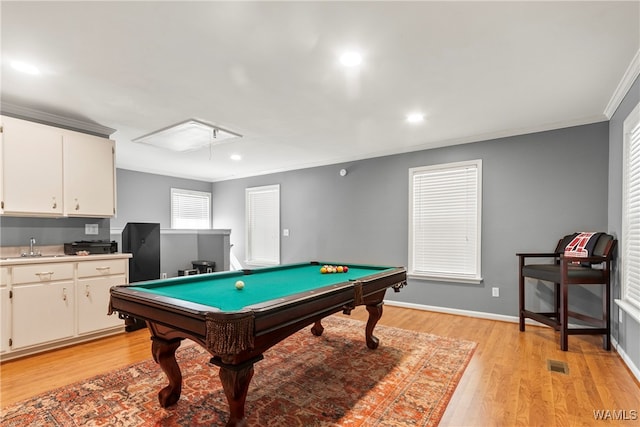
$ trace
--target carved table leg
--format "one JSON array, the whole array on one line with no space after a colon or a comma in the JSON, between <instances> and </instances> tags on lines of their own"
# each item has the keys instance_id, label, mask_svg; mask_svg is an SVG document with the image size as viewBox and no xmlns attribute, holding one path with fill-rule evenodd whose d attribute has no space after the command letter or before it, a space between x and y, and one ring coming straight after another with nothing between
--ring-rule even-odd
<instances>
[{"instance_id":1,"label":"carved table leg","mask_svg":"<svg viewBox=\"0 0 640 427\"><path fill-rule=\"evenodd\" d=\"M227 398L230 410L230 417L226 425L228 427L235 427L246 426L247 422L245 418L245 403L250 382L254 372L253 363L249 363L238 369L231 369L220 366L219 375L224 391Z\"/></svg>"},{"instance_id":2,"label":"carved table leg","mask_svg":"<svg viewBox=\"0 0 640 427\"><path fill-rule=\"evenodd\" d=\"M368 348L372 349L376 349L379 344L379 339L373 335L373 331L379 319L381 318L383 310L383 303L381 302L374 305L367 305L366 308L369 314L369 317L366 326L366 343Z\"/></svg>"},{"instance_id":3,"label":"carved table leg","mask_svg":"<svg viewBox=\"0 0 640 427\"><path fill-rule=\"evenodd\" d=\"M324 328L321 323L321 320L317 320L319 321L316 321L311 329L312 334L316 336L321 336L324 330Z\"/></svg>"},{"instance_id":4,"label":"carved table leg","mask_svg":"<svg viewBox=\"0 0 640 427\"><path fill-rule=\"evenodd\" d=\"M161 368L169 380L169 384L158 393L158 397L161 407L166 408L174 404L179 400L181 393L182 377L180 369L175 358L175 352L181 343L181 339L167 341L156 337L152 337L152 353L154 361L159 364Z\"/></svg>"}]
</instances>

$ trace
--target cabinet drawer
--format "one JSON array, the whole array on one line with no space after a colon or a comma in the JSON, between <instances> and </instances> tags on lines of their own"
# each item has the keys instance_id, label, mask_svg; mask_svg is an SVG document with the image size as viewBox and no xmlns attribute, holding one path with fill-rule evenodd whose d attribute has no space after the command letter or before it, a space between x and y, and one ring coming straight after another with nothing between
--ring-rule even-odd
<instances>
[{"instance_id":1,"label":"cabinet drawer","mask_svg":"<svg viewBox=\"0 0 640 427\"><path fill-rule=\"evenodd\" d=\"M49 264L37 264L13 267L13 285L24 283L32 283L58 281L73 278L73 263L51 263Z\"/></svg>"},{"instance_id":2,"label":"cabinet drawer","mask_svg":"<svg viewBox=\"0 0 640 427\"><path fill-rule=\"evenodd\" d=\"M126 270L127 260L118 259L120 260L108 260L86 261L78 262L78 278L100 276L121 274L125 274Z\"/></svg>"}]
</instances>

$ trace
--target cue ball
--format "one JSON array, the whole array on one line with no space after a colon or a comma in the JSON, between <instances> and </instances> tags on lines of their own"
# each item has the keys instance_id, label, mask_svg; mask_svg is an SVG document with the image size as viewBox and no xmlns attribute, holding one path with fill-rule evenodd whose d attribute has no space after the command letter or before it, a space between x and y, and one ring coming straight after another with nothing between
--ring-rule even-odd
<instances>
[{"instance_id":1,"label":"cue ball","mask_svg":"<svg viewBox=\"0 0 640 427\"><path fill-rule=\"evenodd\" d=\"M239 280L235 283L235 285L236 289L240 290L244 288L244 284L245 285L243 281Z\"/></svg>"}]
</instances>

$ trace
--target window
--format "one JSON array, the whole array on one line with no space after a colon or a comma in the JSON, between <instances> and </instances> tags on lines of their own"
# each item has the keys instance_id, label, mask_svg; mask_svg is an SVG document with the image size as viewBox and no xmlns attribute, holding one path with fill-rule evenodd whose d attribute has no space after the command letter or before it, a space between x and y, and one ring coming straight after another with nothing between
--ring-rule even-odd
<instances>
[{"instance_id":1,"label":"window","mask_svg":"<svg viewBox=\"0 0 640 427\"><path fill-rule=\"evenodd\" d=\"M247 188L245 193L246 197L246 263L254 265L278 265L280 261L280 241L279 237L280 223L280 204L279 185L271 185L269 186Z\"/></svg>"},{"instance_id":2,"label":"window","mask_svg":"<svg viewBox=\"0 0 640 427\"><path fill-rule=\"evenodd\" d=\"M211 193L189 190L171 188L171 229L209 229L211 226Z\"/></svg>"},{"instance_id":3,"label":"window","mask_svg":"<svg viewBox=\"0 0 640 427\"><path fill-rule=\"evenodd\" d=\"M479 283L481 279L481 185L482 178L481 160L476 160L409 169L409 274L415 277L449 281Z\"/></svg>"},{"instance_id":4,"label":"window","mask_svg":"<svg viewBox=\"0 0 640 427\"><path fill-rule=\"evenodd\" d=\"M624 122L623 127L624 136L623 149L623 175L622 246L621 261L622 265L622 304L618 303L627 311L640 319L640 104L637 105Z\"/></svg>"}]
</instances>

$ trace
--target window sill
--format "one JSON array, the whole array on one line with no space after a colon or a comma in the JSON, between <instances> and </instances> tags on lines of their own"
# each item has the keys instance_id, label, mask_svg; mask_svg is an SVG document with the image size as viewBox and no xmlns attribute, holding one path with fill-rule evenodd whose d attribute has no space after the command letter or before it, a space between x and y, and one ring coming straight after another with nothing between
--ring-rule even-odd
<instances>
[{"instance_id":1,"label":"window sill","mask_svg":"<svg viewBox=\"0 0 640 427\"><path fill-rule=\"evenodd\" d=\"M449 276L439 276L427 275L412 273L408 273L407 276L408 278L412 279L436 282L450 282L454 283L477 284L481 284L483 281L482 277L476 278L463 277Z\"/></svg>"},{"instance_id":2,"label":"window sill","mask_svg":"<svg viewBox=\"0 0 640 427\"><path fill-rule=\"evenodd\" d=\"M640 309L639 309L630 303L624 300L616 299L615 298L615 303L629 316L633 319L640 324Z\"/></svg>"}]
</instances>

